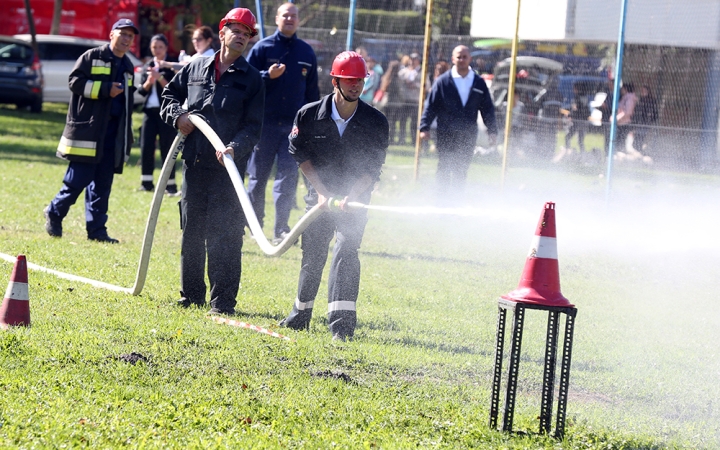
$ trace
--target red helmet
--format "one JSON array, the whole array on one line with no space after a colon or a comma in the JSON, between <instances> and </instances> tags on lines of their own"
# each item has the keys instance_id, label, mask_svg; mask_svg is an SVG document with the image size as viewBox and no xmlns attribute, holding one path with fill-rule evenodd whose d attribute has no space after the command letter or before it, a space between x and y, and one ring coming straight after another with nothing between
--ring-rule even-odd
<instances>
[{"instance_id":1,"label":"red helmet","mask_svg":"<svg viewBox=\"0 0 720 450\"><path fill-rule=\"evenodd\" d=\"M253 37L257 35L258 33L256 29L256 18L250 10L245 8L234 8L228 12L224 18L219 22L219 29L222 30L227 25L234 23L240 23L250 28Z\"/></svg>"},{"instance_id":2,"label":"red helmet","mask_svg":"<svg viewBox=\"0 0 720 450\"><path fill-rule=\"evenodd\" d=\"M345 51L336 56L333 62L330 74L331 77L344 78L366 78L368 73L365 61L361 55L353 51Z\"/></svg>"}]
</instances>

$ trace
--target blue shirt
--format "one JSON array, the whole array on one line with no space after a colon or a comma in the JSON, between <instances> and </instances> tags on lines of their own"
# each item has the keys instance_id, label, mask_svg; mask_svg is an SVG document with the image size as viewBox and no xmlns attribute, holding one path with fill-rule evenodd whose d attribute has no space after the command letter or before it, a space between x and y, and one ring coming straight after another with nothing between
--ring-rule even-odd
<instances>
[{"instance_id":1,"label":"blue shirt","mask_svg":"<svg viewBox=\"0 0 720 450\"><path fill-rule=\"evenodd\" d=\"M266 94L265 101L265 123L269 125L275 122L291 124L298 110L304 105L319 100L319 94L316 57L311 46L298 38L296 34L289 38L281 34L278 29L274 34L259 41L252 49L248 57L248 62L259 70L265 83ZM271 80L268 73L269 66L276 64L285 64L285 72L279 77Z\"/></svg>"}]
</instances>

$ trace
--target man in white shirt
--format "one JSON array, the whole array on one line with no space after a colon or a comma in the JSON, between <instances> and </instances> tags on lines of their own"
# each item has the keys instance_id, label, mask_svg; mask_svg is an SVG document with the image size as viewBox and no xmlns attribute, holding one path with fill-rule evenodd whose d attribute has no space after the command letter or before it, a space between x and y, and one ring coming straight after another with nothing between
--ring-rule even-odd
<instances>
[{"instance_id":1,"label":"man in white shirt","mask_svg":"<svg viewBox=\"0 0 720 450\"><path fill-rule=\"evenodd\" d=\"M491 145L496 141L497 131L494 107L489 90L483 79L470 69L470 52L466 46L459 45L452 52L453 67L435 80L425 106L419 127L421 139L426 140L430 139L430 127L434 119L437 119L437 143L438 157L437 180L440 194L444 196L448 194L458 195L463 193L467 173L474 153L478 130L477 121L479 111L487 128Z\"/></svg>"}]
</instances>

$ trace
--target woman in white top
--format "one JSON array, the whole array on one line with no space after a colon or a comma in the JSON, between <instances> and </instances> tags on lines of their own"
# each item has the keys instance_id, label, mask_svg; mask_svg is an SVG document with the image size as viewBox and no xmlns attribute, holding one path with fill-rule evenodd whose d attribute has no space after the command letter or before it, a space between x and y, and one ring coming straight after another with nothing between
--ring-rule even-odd
<instances>
[{"instance_id":1,"label":"woman in white top","mask_svg":"<svg viewBox=\"0 0 720 450\"><path fill-rule=\"evenodd\" d=\"M207 26L201 26L194 31L192 41L195 51L195 52L192 56L186 55L179 59L182 62L188 62L199 57L212 57L215 52L214 48L212 47L214 36L212 29Z\"/></svg>"}]
</instances>

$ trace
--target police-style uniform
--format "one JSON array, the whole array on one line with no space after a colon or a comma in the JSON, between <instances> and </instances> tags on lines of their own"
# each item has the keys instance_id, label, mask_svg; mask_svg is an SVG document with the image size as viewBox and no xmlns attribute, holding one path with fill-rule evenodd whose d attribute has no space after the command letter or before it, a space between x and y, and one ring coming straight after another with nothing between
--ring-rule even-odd
<instances>
[{"instance_id":1,"label":"police-style uniform","mask_svg":"<svg viewBox=\"0 0 720 450\"><path fill-rule=\"evenodd\" d=\"M122 172L124 164L129 156L133 139L131 118L134 88L133 83L133 66L127 55L120 58L114 55L108 44L87 51L77 60L69 78L69 87L72 93L67 115L66 124L57 149L57 156L70 162L64 178L62 187L45 212L51 221L60 222L85 188L86 226L88 238L104 240L108 236L106 227L108 206L114 174ZM125 91L115 97L109 97L113 82L121 82Z\"/></svg>"},{"instance_id":2,"label":"police-style uniform","mask_svg":"<svg viewBox=\"0 0 720 450\"><path fill-rule=\"evenodd\" d=\"M285 36L279 30L254 45L248 57L248 62L259 70L265 82L266 90L265 114L261 139L251 156L248 165L248 193L259 221L263 223L265 203L265 190L274 163L277 158L277 167L273 189L273 194L276 211L274 230L274 237L280 237L282 233L291 231L288 224L290 213L295 204L295 197L298 175L297 165L288 152L288 142L287 137L291 130L295 115L302 105L319 100L319 93L316 56L311 46L294 35L290 37ZM285 64L285 73L274 79L269 78L268 69L272 64Z\"/></svg>"},{"instance_id":3,"label":"police-style uniform","mask_svg":"<svg viewBox=\"0 0 720 450\"><path fill-rule=\"evenodd\" d=\"M181 295L190 304L205 305L205 256L207 253L208 275L210 282L210 302L214 312L233 313L241 275L241 256L245 219L238 199L227 171L217 160L215 150L202 132L196 130L187 136L182 154L183 164L183 177L181 207L181 222L183 230L181 249ZM217 52L214 57L197 58L181 69L163 91L161 115L164 121L177 129L176 122L181 115L188 112L201 114L218 135L223 144L234 149L234 160L242 176L244 174L247 157L259 139L261 133L264 102L264 84L259 72L240 56L216 81Z\"/></svg>"},{"instance_id":4,"label":"police-style uniform","mask_svg":"<svg viewBox=\"0 0 720 450\"><path fill-rule=\"evenodd\" d=\"M360 100L354 115L341 136L332 117L333 93L318 101L304 106L297 114L290 137L290 152L299 165L309 160L325 187L340 199L346 197L355 183L366 174L378 181L384 163L389 140L389 128L387 119L381 112ZM356 302L359 290L360 274L360 264L358 253L367 220L366 211L349 213L326 211L307 227L302 236L302 262L298 285L298 293L290 315L283 321L283 325L296 329L304 329L309 326L314 303L327 257L331 238L336 237L328 283L328 318L331 334L352 338L356 324ZM317 204L317 192L310 184L305 198L308 210ZM369 203L373 186L371 186L356 199L363 203Z\"/></svg>"}]
</instances>

